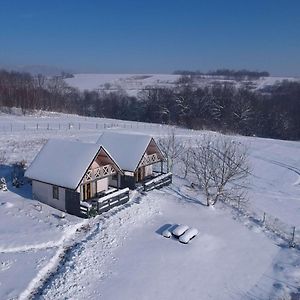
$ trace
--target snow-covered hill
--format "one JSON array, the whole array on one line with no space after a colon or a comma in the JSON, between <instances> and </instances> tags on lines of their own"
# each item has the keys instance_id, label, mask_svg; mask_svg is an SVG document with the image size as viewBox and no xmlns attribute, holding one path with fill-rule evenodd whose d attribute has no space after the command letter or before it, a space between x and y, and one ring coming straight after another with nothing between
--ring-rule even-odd
<instances>
[{"instance_id":1,"label":"snow-covered hill","mask_svg":"<svg viewBox=\"0 0 300 300\"><path fill-rule=\"evenodd\" d=\"M129 95L135 95L140 91L147 88L164 87L174 87L181 75L163 74L74 74L74 77L65 79L65 80L70 86L75 87L82 91L84 90L110 91L116 91L123 88ZM194 84L200 87L212 85L217 82L223 83L225 82L237 86L242 86L254 89L262 90L268 87L286 80L293 81L300 81L300 78L286 77L262 77L256 80L243 80L239 81L227 78L223 76L216 76L202 75L204 76L199 76L194 80Z\"/></svg>"},{"instance_id":2,"label":"snow-covered hill","mask_svg":"<svg viewBox=\"0 0 300 300\"><path fill-rule=\"evenodd\" d=\"M48 138L78 139L89 142L95 142L101 133L106 130L149 133L157 137L167 134L170 128L162 125L96 118L90 118L71 115L44 113L40 115L24 116L0 114L0 156L1 160L0 175L7 178L9 191L0 193L0 299L27 298L33 292L37 292L37 299L162 299L275 299L286 292L296 292L300 284L300 250L287 248L286 243L259 222L238 214L230 208L220 203L214 208L207 208L200 204L201 193L191 189L188 182L175 175L173 185L147 194L132 193L130 202L92 220L83 220L69 215L60 219L60 212L31 199L30 184L18 189L11 185L11 163L23 159L30 163ZM248 145L252 170L249 185L249 211L254 211L262 217L264 211L268 217L278 220L288 228L296 227L296 233L299 237L300 189L300 143L268 139L241 137L232 137ZM188 245L183 245L173 239L169 240L161 237L161 229L165 224L181 223L198 228L200 234ZM211 132L180 129L176 130L179 139L193 141Z\"/></svg>"}]
</instances>

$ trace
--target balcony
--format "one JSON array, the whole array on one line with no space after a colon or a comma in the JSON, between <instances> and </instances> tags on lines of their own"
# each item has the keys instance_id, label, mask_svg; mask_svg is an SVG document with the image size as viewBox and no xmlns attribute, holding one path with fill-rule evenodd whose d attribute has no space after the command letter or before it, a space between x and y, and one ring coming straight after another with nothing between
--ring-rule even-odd
<instances>
[{"instance_id":1,"label":"balcony","mask_svg":"<svg viewBox=\"0 0 300 300\"><path fill-rule=\"evenodd\" d=\"M156 163L161 161L158 156L157 153L152 153L154 154L148 154L150 155L145 154L143 157L142 162L141 160L140 166L144 166Z\"/></svg>"},{"instance_id":2,"label":"balcony","mask_svg":"<svg viewBox=\"0 0 300 300\"><path fill-rule=\"evenodd\" d=\"M116 174L116 172L112 165L108 164L107 165L101 166L97 168L91 169L89 169L84 177L83 182L85 183L99 179L104 178L108 176Z\"/></svg>"}]
</instances>

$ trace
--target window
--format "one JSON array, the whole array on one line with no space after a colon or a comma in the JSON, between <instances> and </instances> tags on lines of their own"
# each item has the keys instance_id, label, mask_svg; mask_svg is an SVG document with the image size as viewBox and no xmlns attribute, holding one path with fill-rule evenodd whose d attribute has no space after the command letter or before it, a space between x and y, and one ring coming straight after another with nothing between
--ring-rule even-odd
<instances>
[{"instance_id":1,"label":"window","mask_svg":"<svg viewBox=\"0 0 300 300\"><path fill-rule=\"evenodd\" d=\"M59 187L57 186L53 186L53 199L59 199Z\"/></svg>"}]
</instances>

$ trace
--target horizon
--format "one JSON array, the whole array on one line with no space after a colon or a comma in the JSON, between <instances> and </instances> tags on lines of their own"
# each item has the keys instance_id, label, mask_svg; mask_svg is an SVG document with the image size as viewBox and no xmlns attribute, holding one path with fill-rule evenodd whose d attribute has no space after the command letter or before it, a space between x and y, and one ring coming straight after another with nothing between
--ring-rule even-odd
<instances>
[{"instance_id":1,"label":"horizon","mask_svg":"<svg viewBox=\"0 0 300 300\"><path fill-rule=\"evenodd\" d=\"M43 65L31 65L9 66L0 66L0 70L4 70L9 72L11 71L29 73L35 75L39 74L39 72L32 72L27 70L33 67L39 67L46 68L45 74L49 73L47 69L51 70L52 68L57 69L58 73L64 72L74 74L72 75L79 74L83 74L90 75L88 74L94 75L92 74L99 75L172 75L176 76L181 74L174 74L174 72L179 71L185 71L196 72L202 70L175 70L169 73L165 72L142 72L138 73L134 72L93 72L85 71L79 72L72 70L65 69L61 67L57 66ZM270 73L268 77L289 78L300 78L300 75L277 75ZM244 70L252 72L261 72L265 71L268 72L268 70L258 70L238 69L229 69L235 71L240 71ZM205 71L203 75L214 76L225 76L223 75L217 75L205 74ZM216 69L214 70L209 70L206 72L211 72L223 69ZM44 74L41 71L40 74Z\"/></svg>"},{"instance_id":2,"label":"horizon","mask_svg":"<svg viewBox=\"0 0 300 300\"><path fill-rule=\"evenodd\" d=\"M34 0L25 2L19 1L4 1L0 13L0 24L3 29L0 35L0 68L16 68L32 66L56 68L74 73L97 74L171 74L177 70L183 70L207 72L211 70L222 69L261 71L268 71L271 76L300 77L300 18L298 14L300 3L292 0L287 3L281 0L275 3L269 0L263 2L256 0L249 3L241 3L237 0L224 3L218 0L208 2L191 0L187 6L181 1L173 2L169 1L145 3L135 0L123 2L103 3L96 1L85 2L55 1L44 3Z\"/></svg>"}]
</instances>

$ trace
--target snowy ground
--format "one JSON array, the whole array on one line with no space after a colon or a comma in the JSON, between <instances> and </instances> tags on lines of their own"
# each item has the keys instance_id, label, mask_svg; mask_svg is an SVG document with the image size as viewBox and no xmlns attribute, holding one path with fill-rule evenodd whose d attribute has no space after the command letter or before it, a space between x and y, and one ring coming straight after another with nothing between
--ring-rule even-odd
<instances>
[{"instance_id":1,"label":"snowy ground","mask_svg":"<svg viewBox=\"0 0 300 300\"><path fill-rule=\"evenodd\" d=\"M279 218L281 220L286 223L300 228L300 154L300 142L294 142L266 139L248 138L250 148L252 172L254 176L252 175L249 194L252 205Z\"/></svg>"},{"instance_id":2,"label":"snowy ground","mask_svg":"<svg viewBox=\"0 0 300 300\"><path fill-rule=\"evenodd\" d=\"M281 240L257 224L236 215L233 210L220 204L214 209L209 209L199 204L199 195L189 189L186 183L177 178L171 188L150 192L146 195L136 195L128 204L89 221L67 215L65 219L60 218L60 212L31 200L30 185L14 190L9 181L9 192L0 192L0 299L27 298L31 292L37 292L36 298L53 299L154 299L265 299L270 296L273 300L285 290L296 291L300 284L300 251L286 248ZM55 137L95 141L103 130L132 131L149 133L158 136L166 134L169 128L153 124L148 124L56 114L43 114L39 116L14 116L1 114L0 119L0 156L3 162L0 171L0 176L5 176L10 181L11 163L23 159L30 162L48 138ZM300 210L300 162L299 153L300 143L265 139L238 137L248 144L253 171L249 193L251 209L269 214L280 219L283 223L300 228L299 214ZM160 234L164 224L182 223L198 228L200 233L189 245L182 245L178 241L163 238ZM177 133L182 140L198 138L203 132L180 129ZM50 271L55 273L48 278Z\"/></svg>"},{"instance_id":3,"label":"snowy ground","mask_svg":"<svg viewBox=\"0 0 300 300\"><path fill-rule=\"evenodd\" d=\"M100 221L102 231L98 235L72 254L72 260L68 261L66 265L46 286L42 294L45 299L60 299L64 297L71 299L75 294L78 299L215 299L245 299L254 296L267 297L273 293L274 278L286 280L291 272L297 272L296 268L286 266L285 256L287 251L294 252L277 246L272 240L267 240L258 228L249 229L242 224L235 221L227 210L219 209L208 209L198 203L192 203L165 188L161 191L154 191L143 197L141 202L116 213L106 221ZM166 225L176 223L187 224L199 229L200 233L189 245L180 244L177 239L166 239L160 234ZM293 257L298 262L300 257ZM279 272L279 266L284 266Z\"/></svg>"},{"instance_id":4,"label":"snowy ground","mask_svg":"<svg viewBox=\"0 0 300 300\"><path fill-rule=\"evenodd\" d=\"M1 222L0 231L0 299L14 299L22 292L35 283L43 274L38 274L46 267L47 271L50 267L49 262L57 254L61 247L65 246L74 236L77 228L81 227L86 221L76 217L68 215L63 219L61 219L61 213L54 209L45 205L42 205L36 201L30 200L31 194L29 185L21 189L15 189L9 185L9 192L4 192L0 191L0 218Z\"/></svg>"},{"instance_id":5,"label":"snowy ground","mask_svg":"<svg viewBox=\"0 0 300 300\"><path fill-rule=\"evenodd\" d=\"M120 89L125 90L130 95L136 96L138 92L146 88L163 87L174 87L177 81L180 77L180 75L166 74L74 74L74 77L65 79L66 83L82 91L87 90L94 90L110 92L111 91L116 91ZM216 82L226 82L238 86L251 86L252 89L258 89L260 90L286 80L295 81L299 81L299 78L285 77L264 77L251 81L247 80L239 81L220 76L212 76L207 75L199 77L194 83L199 87L208 86Z\"/></svg>"}]
</instances>

